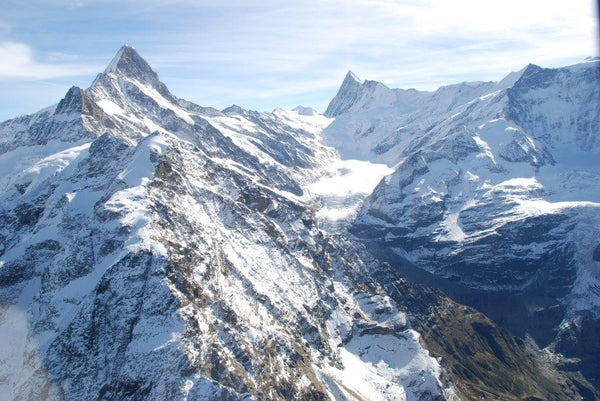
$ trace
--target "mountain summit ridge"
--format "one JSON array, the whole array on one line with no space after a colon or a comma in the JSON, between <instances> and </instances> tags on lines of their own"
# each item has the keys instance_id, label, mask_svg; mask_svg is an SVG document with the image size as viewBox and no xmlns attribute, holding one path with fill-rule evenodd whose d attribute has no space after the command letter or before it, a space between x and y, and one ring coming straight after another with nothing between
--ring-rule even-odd
<instances>
[{"instance_id":1,"label":"mountain summit ridge","mask_svg":"<svg viewBox=\"0 0 600 401\"><path fill-rule=\"evenodd\" d=\"M348 71L335 97L329 104L324 114L326 117L333 117L348 110L357 99L360 94L360 89L364 83L351 71Z\"/></svg>"},{"instance_id":2,"label":"mountain summit ridge","mask_svg":"<svg viewBox=\"0 0 600 401\"><path fill-rule=\"evenodd\" d=\"M104 71L105 74L114 73L121 73L125 75L137 78L146 75L156 80L157 76L145 59L141 57L134 47L126 44L120 48Z\"/></svg>"}]
</instances>

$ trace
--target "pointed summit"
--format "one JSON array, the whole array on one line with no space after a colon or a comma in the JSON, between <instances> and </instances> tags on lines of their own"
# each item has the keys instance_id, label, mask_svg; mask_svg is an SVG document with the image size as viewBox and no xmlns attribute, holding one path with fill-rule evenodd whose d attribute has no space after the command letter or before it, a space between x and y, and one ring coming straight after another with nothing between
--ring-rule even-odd
<instances>
[{"instance_id":1,"label":"pointed summit","mask_svg":"<svg viewBox=\"0 0 600 401\"><path fill-rule=\"evenodd\" d=\"M356 102L360 95L362 86L363 86L362 82L352 71L348 71L337 94L328 106L324 114L326 117L334 117L345 112Z\"/></svg>"},{"instance_id":2,"label":"pointed summit","mask_svg":"<svg viewBox=\"0 0 600 401\"><path fill-rule=\"evenodd\" d=\"M552 77L557 74L557 70L553 69L543 68L537 65L529 63L523 70L518 80L512 85L512 90L530 89L536 87L542 86L543 87L548 85L548 82L552 82Z\"/></svg>"},{"instance_id":3,"label":"pointed summit","mask_svg":"<svg viewBox=\"0 0 600 401\"><path fill-rule=\"evenodd\" d=\"M157 74L132 46L128 45L123 45L113 58L104 72L98 75L88 90L95 93L96 98L102 98L119 97L120 93L114 91L115 85L115 81L127 81L132 82L139 88L151 88L157 91L166 99L173 103L178 103L178 100L170 93L168 89L160 80Z\"/></svg>"},{"instance_id":4,"label":"pointed summit","mask_svg":"<svg viewBox=\"0 0 600 401\"><path fill-rule=\"evenodd\" d=\"M152 71L148 64L137 52L134 47L127 44L122 46L113 58L104 73L123 71L121 72L127 71L133 68L146 71Z\"/></svg>"},{"instance_id":5,"label":"pointed summit","mask_svg":"<svg viewBox=\"0 0 600 401\"><path fill-rule=\"evenodd\" d=\"M361 84L362 84L362 80L355 74L350 70L347 73L343 82L343 84L346 83L350 83L355 82Z\"/></svg>"},{"instance_id":6,"label":"pointed summit","mask_svg":"<svg viewBox=\"0 0 600 401\"><path fill-rule=\"evenodd\" d=\"M311 107L307 107L300 105L296 107L291 110L296 112L300 115L307 116L313 116L319 114L316 110Z\"/></svg>"},{"instance_id":7,"label":"pointed summit","mask_svg":"<svg viewBox=\"0 0 600 401\"><path fill-rule=\"evenodd\" d=\"M59 114L76 113L84 115L99 115L101 112L96 104L89 97L84 90L76 86L72 86L62 100L58 104L55 110L55 114Z\"/></svg>"},{"instance_id":8,"label":"pointed summit","mask_svg":"<svg viewBox=\"0 0 600 401\"><path fill-rule=\"evenodd\" d=\"M154 72L150 66L137 52L131 45L124 45L117 53L112 60L104 72L106 74L112 73L136 79L142 82L149 82L153 83L158 81L158 75Z\"/></svg>"},{"instance_id":9,"label":"pointed summit","mask_svg":"<svg viewBox=\"0 0 600 401\"><path fill-rule=\"evenodd\" d=\"M235 104L234 104L230 106L222 110L222 111L224 114L233 115L240 115L245 113L247 111L246 110L239 106Z\"/></svg>"}]
</instances>

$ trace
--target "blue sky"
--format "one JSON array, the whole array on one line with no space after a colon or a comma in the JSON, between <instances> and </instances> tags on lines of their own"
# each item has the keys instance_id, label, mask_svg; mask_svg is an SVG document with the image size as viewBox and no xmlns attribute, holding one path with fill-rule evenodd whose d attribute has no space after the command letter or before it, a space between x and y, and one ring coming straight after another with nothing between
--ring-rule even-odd
<instances>
[{"instance_id":1,"label":"blue sky","mask_svg":"<svg viewBox=\"0 0 600 401\"><path fill-rule=\"evenodd\" d=\"M563 1L547 0L508 0L502 1L444 0L360 0L284 1L150 0L40 1L2 0L0 18L0 121L57 103L72 84L87 88L98 72L102 72L119 48L126 43L134 46L150 64L175 95L205 106L223 108L235 103L250 109L269 111L276 107L313 106L322 112L335 94L347 70L353 70L360 78L378 80L390 86L431 90L443 85L468 80L497 80L529 63L550 67L572 64L598 53L596 39L598 19L594 0Z\"/></svg>"}]
</instances>

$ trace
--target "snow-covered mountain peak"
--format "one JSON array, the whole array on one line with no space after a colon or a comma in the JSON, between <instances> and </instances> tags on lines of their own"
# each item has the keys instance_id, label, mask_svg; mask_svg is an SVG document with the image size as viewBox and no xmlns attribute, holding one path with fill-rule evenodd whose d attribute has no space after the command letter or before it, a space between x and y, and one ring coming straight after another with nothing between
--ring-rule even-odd
<instances>
[{"instance_id":1,"label":"snow-covered mountain peak","mask_svg":"<svg viewBox=\"0 0 600 401\"><path fill-rule=\"evenodd\" d=\"M337 94L330 103L325 113L326 117L334 117L347 111L353 106L358 99L359 99L363 83L352 71L348 71Z\"/></svg>"},{"instance_id":2,"label":"snow-covered mountain peak","mask_svg":"<svg viewBox=\"0 0 600 401\"><path fill-rule=\"evenodd\" d=\"M391 89L379 81L367 80L361 82L357 80L355 75L349 73L340 88L336 96L330 103L325 113L326 117L334 117L351 112L356 112L361 113L368 110L387 108L391 106L397 106L402 109L406 104L405 96L414 97L415 91L406 91L395 89Z\"/></svg>"},{"instance_id":3,"label":"snow-covered mountain peak","mask_svg":"<svg viewBox=\"0 0 600 401\"><path fill-rule=\"evenodd\" d=\"M172 103L178 102L160 80L158 75L133 47L125 45L115 55L104 72L98 75L88 90L92 94L94 99L104 98L112 100L122 96L118 93L129 93L132 84L147 96L152 92Z\"/></svg>"},{"instance_id":4,"label":"snow-covered mountain peak","mask_svg":"<svg viewBox=\"0 0 600 401\"><path fill-rule=\"evenodd\" d=\"M149 65L139 54L134 48L128 45L124 45L115 55L104 72L106 74L115 73L137 78L141 80L147 80L147 78L158 78L156 74Z\"/></svg>"},{"instance_id":5,"label":"snow-covered mountain peak","mask_svg":"<svg viewBox=\"0 0 600 401\"><path fill-rule=\"evenodd\" d=\"M149 134L156 131L165 132L186 130L185 125L195 125L192 115L205 112L209 114L220 113L214 109L207 109L175 97L160 80L157 74L133 47L126 45L119 50L104 72L98 75L92 84L85 92L110 119L101 119L102 122L110 121L112 126L106 128L117 136L134 145L140 139Z\"/></svg>"},{"instance_id":6,"label":"snow-covered mountain peak","mask_svg":"<svg viewBox=\"0 0 600 401\"><path fill-rule=\"evenodd\" d=\"M56 110L57 113L62 112L67 110L80 108L84 96L82 89L76 86L72 86L68 91L63 99L58 103Z\"/></svg>"},{"instance_id":7,"label":"snow-covered mountain peak","mask_svg":"<svg viewBox=\"0 0 600 401\"><path fill-rule=\"evenodd\" d=\"M514 85L516 81L518 81L529 66L529 65L517 71L513 71L510 73L496 84L496 89L499 90L506 89L513 86Z\"/></svg>"},{"instance_id":8,"label":"snow-covered mountain peak","mask_svg":"<svg viewBox=\"0 0 600 401\"><path fill-rule=\"evenodd\" d=\"M68 91L64 98L60 101L56 107L55 114L59 114L74 113L84 115L91 115L99 112L99 107L93 102L85 91L77 86L73 86Z\"/></svg>"},{"instance_id":9,"label":"snow-covered mountain peak","mask_svg":"<svg viewBox=\"0 0 600 401\"><path fill-rule=\"evenodd\" d=\"M360 83L364 83L363 82L353 71L349 70L346 75L344 81L345 84L346 82L347 81Z\"/></svg>"},{"instance_id":10,"label":"snow-covered mountain peak","mask_svg":"<svg viewBox=\"0 0 600 401\"><path fill-rule=\"evenodd\" d=\"M550 148L574 151L596 152L600 147L598 110L600 110L600 61L588 61L561 68L544 68L531 64L524 69L519 79L506 91L508 103L504 111L505 115L534 138L543 140Z\"/></svg>"},{"instance_id":11,"label":"snow-covered mountain peak","mask_svg":"<svg viewBox=\"0 0 600 401\"><path fill-rule=\"evenodd\" d=\"M513 87L528 87L539 83L548 78L547 76L542 76L544 69L541 67L530 63L520 71L520 75L513 85Z\"/></svg>"},{"instance_id":12,"label":"snow-covered mountain peak","mask_svg":"<svg viewBox=\"0 0 600 401\"><path fill-rule=\"evenodd\" d=\"M232 105L222 110L222 113L229 115L234 114L242 114L246 112L246 110L239 106L235 104Z\"/></svg>"},{"instance_id":13,"label":"snow-covered mountain peak","mask_svg":"<svg viewBox=\"0 0 600 401\"><path fill-rule=\"evenodd\" d=\"M97 119L101 121L103 113L101 109L91 98L88 94L79 87L73 86L67 92L63 99L57 104L30 115L25 115L0 123L0 156L5 155L5 159L0 161L0 171L4 166L6 171L10 171L13 165L20 165L20 160L30 163L39 156L44 157L46 151L57 151L83 141L90 140L99 136L94 130L98 128ZM41 147L35 149L31 148L25 151L26 147ZM0 180L0 190L3 186L3 180ZM21 151L11 152L21 148ZM10 172L6 177L11 176Z\"/></svg>"},{"instance_id":14,"label":"snow-covered mountain peak","mask_svg":"<svg viewBox=\"0 0 600 401\"><path fill-rule=\"evenodd\" d=\"M309 116L311 116L319 114L316 110L311 107L308 107L300 105L291 110L296 112L300 115Z\"/></svg>"}]
</instances>

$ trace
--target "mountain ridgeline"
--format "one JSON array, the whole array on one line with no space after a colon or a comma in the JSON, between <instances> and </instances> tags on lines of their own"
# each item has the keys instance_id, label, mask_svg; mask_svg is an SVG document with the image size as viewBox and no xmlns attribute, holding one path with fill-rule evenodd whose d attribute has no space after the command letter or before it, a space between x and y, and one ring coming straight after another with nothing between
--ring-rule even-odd
<instances>
[{"instance_id":1,"label":"mountain ridgeline","mask_svg":"<svg viewBox=\"0 0 600 401\"><path fill-rule=\"evenodd\" d=\"M200 106L172 95L146 61L131 46L124 46L87 89L73 87L55 106L0 123L0 398L8 400L291 400L598 400L600 273L599 213L600 165L598 60L558 69L529 66L497 83L462 83L431 92L391 89L376 81L362 81L350 72L323 116L307 107L261 113L233 106L223 110ZM332 204L357 207L335 224L326 224L323 211L328 200L310 189L336 175L330 168L344 158L387 164L392 171L370 193Z\"/></svg>"}]
</instances>

